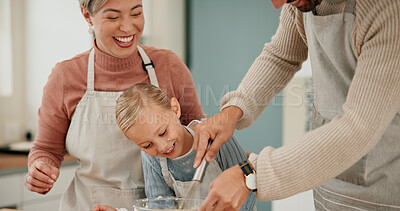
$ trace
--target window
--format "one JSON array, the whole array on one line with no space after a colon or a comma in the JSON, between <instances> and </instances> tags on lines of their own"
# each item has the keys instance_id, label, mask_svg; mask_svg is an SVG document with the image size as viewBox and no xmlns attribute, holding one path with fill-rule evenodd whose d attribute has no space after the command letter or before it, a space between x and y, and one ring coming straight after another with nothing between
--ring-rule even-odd
<instances>
[{"instance_id":1,"label":"window","mask_svg":"<svg viewBox=\"0 0 400 211\"><path fill-rule=\"evenodd\" d=\"M12 0L0 0L0 59L0 96L10 96L14 93L12 88L13 86L12 61L12 50L11 27L11 9L10 5Z\"/></svg>"}]
</instances>

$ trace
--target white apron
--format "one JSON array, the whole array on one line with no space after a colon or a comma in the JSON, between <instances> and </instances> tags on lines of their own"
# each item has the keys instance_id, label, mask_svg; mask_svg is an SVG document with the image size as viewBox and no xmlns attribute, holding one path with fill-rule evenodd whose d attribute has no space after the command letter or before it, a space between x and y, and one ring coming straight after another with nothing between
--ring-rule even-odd
<instances>
[{"instance_id":1,"label":"white apron","mask_svg":"<svg viewBox=\"0 0 400 211\"><path fill-rule=\"evenodd\" d=\"M127 139L121 131L116 123L115 110L116 100L122 92L94 91L94 52L93 48L89 54L87 80L87 89L84 95L78 104L72 118L66 139L66 149L70 154L78 159L78 166L73 180L62 197L60 205L60 210L78 210L87 211L93 209L97 204L109 205L113 207L123 207L128 209L132 209L132 202L136 199L145 198L143 173L141 159L141 152L139 147L131 141ZM137 46L152 84L158 86L158 84L154 69L150 60L141 47Z\"/></svg>"},{"instance_id":2,"label":"white apron","mask_svg":"<svg viewBox=\"0 0 400 211\"><path fill-rule=\"evenodd\" d=\"M168 169L167 160L164 156L159 158L162 170L162 174L167 184L175 193L176 197L185 197L187 192L189 189L192 182L190 181L184 182L180 181L176 181L171 173ZM196 196L200 198L206 198L208 193L209 187L211 183L216 177L222 173L222 171L215 159L209 163L207 167L200 187L195 187L202 189ZM191 128L184 126L191 134L194 138L194 132ZM194 120L187 126L191 126L198 123L198 121Z\"/></svg>"},{"instance_id":3,"label":"white apron","mask_svg":"<svg viewBox=\"0 0 400 211\"><path fill-rule=\"evenodd\" d=\"M395 117L378 144L366 155L351 167L333 179L314 189L314 202L316 210L400 210L400 169L400 117L399 112ZM314 92L314 105L312 127L314 129L331 121L334 117L343 113L342 106L345 102L350 85L357 65L357 61L352 48L351 38L353 29L355 0L347 0L344 13L326 16L317 16L311 13L304 13L304 23L308 43L310 56L313 73Z\"/></svg>"}]
</instances>

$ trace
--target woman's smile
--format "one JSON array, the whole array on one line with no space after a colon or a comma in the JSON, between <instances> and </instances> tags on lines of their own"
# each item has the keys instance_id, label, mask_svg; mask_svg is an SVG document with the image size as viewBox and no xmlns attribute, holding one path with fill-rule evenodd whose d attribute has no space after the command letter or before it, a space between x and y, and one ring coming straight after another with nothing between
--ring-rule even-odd
<instances>
[{"instance_id":1,"label":"woman's smile","mask_svg":"<svg viewBox=\"0 0 400 211\"><path fill-rule=\"evenodd\" d=\"M116 37L118 36L113 37L114 41L119 47L123 48L127 48L131 46L134 42L135 35L132 35L128 36L120 36Z\"/></svg>"}]
</instances>

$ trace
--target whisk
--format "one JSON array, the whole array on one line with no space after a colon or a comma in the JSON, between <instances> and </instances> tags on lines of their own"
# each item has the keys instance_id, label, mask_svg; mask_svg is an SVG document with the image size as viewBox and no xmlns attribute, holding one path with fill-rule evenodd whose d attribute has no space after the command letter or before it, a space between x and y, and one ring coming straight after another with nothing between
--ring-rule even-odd
<instances>
[{"instance_id":1,"label":"whisk","mask_svg":"<svg viewBox=\"0 0 400 211\"><path fill-rule=\"evenodd\" d=\"M193 196L197 189L197 185L198 187L201 183L204 177L206 169L209 163L206 161L205 156L204 156L201 163L195 172L192 180L192 184L190 186L188 191L187 192L185 197L183 198L188 198ZM183 201L179 206L180 209L184 209L184 208L189 206L184 203ZM212 142L212 141L213 140L209 139L207 150L208 150Z\"/></svg>"}]
</instances>

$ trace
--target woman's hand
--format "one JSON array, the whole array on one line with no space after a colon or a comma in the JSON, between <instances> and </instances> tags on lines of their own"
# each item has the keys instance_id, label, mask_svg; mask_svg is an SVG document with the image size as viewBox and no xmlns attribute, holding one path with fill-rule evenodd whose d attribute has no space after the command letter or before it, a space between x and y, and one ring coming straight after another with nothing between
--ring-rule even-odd
<instances>
[{"instance_id":1,"label":"woman's hand","mask_svg":"<svg viewBox=\"0 0 400 211\"><path fill-rule=\"evenodd\" d=\"M243 113L241 109L235 106L231 106L224 109L216 115L198 124L195 128L195 134L193 146L194 150L197 152L194 164L194 168L197 168L200 164L204 156L206 156L206 161L208 162L212 161L221 146L227 142L232 136L237 122L241 117ZM207 150L209 139L213 140L213 141L208 150Z\"/></svg>"},{"instance_id":2,"label":"woman's hand","mask_svg":"<svg viewBox=\"0 0 400 211\"><path fill-rule=\"evenodd\" d=\"M97 205L94 210L91 211L116 211L118 210L110 206L106 205Z\"/></svg>"},{"instance_id":3,"label":"woman's hand","mask_svg":"<svg viewBox=\"0 0 400 211\"><path fill-rule=\"evenodd\" d=\"M58 179L59 173L59 169L55 167L49 165L42 161L35 161L29 168L26 176L25 183L26 188L31 191L34 192L41 194L45 194L51 190L55 181Z\"/></svg>"},{"instance_id":4,"label":"woman's hand","mask_svg":"<svg viewBox=\"0 0 400 211\"><path fill-rule=\"evenodd\" d=\"M249 194L250 194L250 190L246 187L245 182L245 178L243 172L239 166L240 165L236 165L226 170L215 179L210 185L209 192L207 197L202 205L198 211L210 211L208 210L217 211L228 211L239 210L243 206L246 201Z\"/></svg>"}]
</instances>

